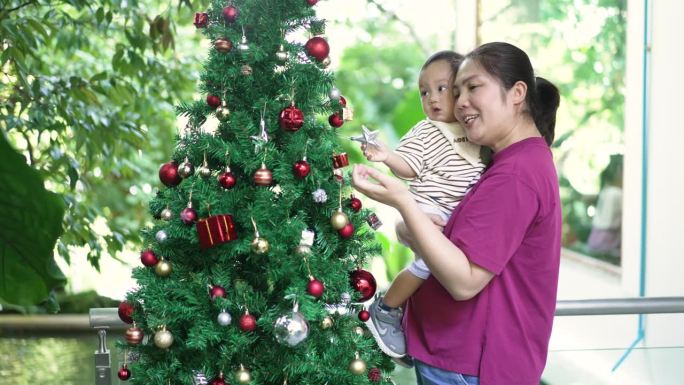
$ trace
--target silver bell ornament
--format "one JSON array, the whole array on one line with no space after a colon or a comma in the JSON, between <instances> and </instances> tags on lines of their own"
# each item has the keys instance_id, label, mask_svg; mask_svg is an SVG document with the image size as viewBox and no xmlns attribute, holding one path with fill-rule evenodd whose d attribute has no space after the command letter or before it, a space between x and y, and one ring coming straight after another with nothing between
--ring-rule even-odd
<instances>
[{"instance_id":1,"label":"silver bell ornament","mask_svg":"<svg viewBox=\"0 0 684 385\"><path fill-rule=\"evenodd\" d=\"M226 311L227 310L223 310L218 314L217 318L217 322L222 326L227 326L231 324L232 320L231 314Z\"/></svg>"},{"instance_id":2,"label":"silver bell ornament","mask_svg":"<svg viewBox=\"0 0 684 385\"><path fill-rule=\"evenodd\" d=\"M190 177L194 173L194 169L193 165L189 162L188 158L186 157L184 161L179 165L178 169L178 173L182 178L186 178Z\"/></svg>"},{"instance_id":3,"label":"silver bell ornament","mask_svg":"<svg viewBox=\"0 0 684 385\"><path fill-rule=\"evenodd\" d=\"M307 321L299 311L299 307L297 303L295 303L292 312L281 316L275 321L273 327L276 340L280 343L292 347L297 345L306 339L309 333L309 326Z\"/></svg>"},{"instance_id":4,"label":"silver bell ornament","mask_svg":"<svg viewBox=\"0 0 684 385\"><path fill-rule=\"evenodd\" d=\"M240 42L237 47L238 51L239 51L243 54L247 54L250 49L246 36L243 34L241 38Z\"/></svg>"},{"instance_id":5,"label":"silver bell ornament","mask_svg":"<svg viewBox=\"0 0 684 385\"><path fill-rule=\"evenodd\" d=\"M158 230L155 235L155 239L160 243L164 243L168 238L168 236L165 230Z\"/></svg>"},{"instance_id":6,"label":"silver bell ornament","mask_svg":"<svg viewBox=\"0 0 684 385\"><path fill-rule=\"evenodd\" d=\"M279 47L278 51L276 53L276 58L281 62L286 62L289 58L289 52L285 51L284 46L282 43Z\"/></svg>"}]
</instances>

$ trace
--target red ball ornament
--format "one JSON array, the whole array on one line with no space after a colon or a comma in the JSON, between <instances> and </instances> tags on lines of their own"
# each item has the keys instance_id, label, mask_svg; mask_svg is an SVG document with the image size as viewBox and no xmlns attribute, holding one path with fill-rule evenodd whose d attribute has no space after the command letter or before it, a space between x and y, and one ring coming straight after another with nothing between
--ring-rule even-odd
<instances>
[{"instance_id":1,"label":"red ball ornament","mask_svg":"<svg viewBox=\"0 0 684 385\"><path fill-rule=\"evenodd\" d=\"M261 168L256 171L253 177L254 183L259 186L270 186L273 180L272 171L269 169L262 162Z\"/></svg>"},{"instance_id":2,"label":"red ball ornament","mask_svg":"<svg viewBox=\"0 0 684 385\"><path fill-rule=\"evenodd\" d=\"M162 165L159 170L159 177L162 183L167 186L170 187L176 186L181 183L182 179L178 172L178 164L174 161L170 161Z\"/></svg>"},{"instance_id":3,"label":"red ball ornament","mask_svg":"<svg viewBox=\"0 0 684 385\"><path fill-rule=\"evenodd\" d=\"M330 116L328 120L330 125L335 128L337 128L341 127L344 123L344 121L341 115L337 112L336 112L331 115Z\"/></svg>"},{"instance_id":4,"label":"red ball ornament","mask_svg":"<svg viewBox=\"0 0 684 385\"><path fill-rule=\"evenodd\" d=\"M225 171L218 176L218 181L222 188L226 189L230 189L235 186L236 182L237 182L236 177L233 173L229 171Z\"/></svg>"},{"instance_id":5,"label":"red ball ornament","mask_svg":"<svg viewBox=\"0 0 684 385\"><path fill-rule=\"evenodd\" d=\"M352 197L350 201L350 207L354 212L358 212L360 211L362 207L362 203L361 200L355 197Z\"/></svg>"},{"instance_id":6,"label":"red ball ornament","mask_svg":"<svg viewBox=\"0 0 684 385\"><path fill-rule=\"evenodd\" d=\"M339 235L344 239L346 239L350 238L353 234L355 229L354 228L353 223L349 222L342 228L338 230Z\"/></svg>"},{"instance_id":7,"label":"red ball ornament","mask_svg":"<svg viewBox=\"0 0 684 385\"><path fill-rule=\"evenodd\" d=\"M311 170L311 166L310 165L306 160L307 159L303 159L298 161L293 165L292 171L294 176L299 179L303 179L309 174Z\"/></svg>"},{"instance_id":8,"label":"red ball ornament","mask_svg":"<svg viewBox=\"0 0 684 385\"><path fill-rule=\"evenodd\" d=\"M358 269L350 272L350 283L353 288L363 296L358 301L363 302L371 298L375 294L377 287L376 281L373 275L369 272L362 269Z\"/></svg>"},{"instance_id":9,"label":"red ball ornament","mask_svg":"<svg viewBox=\"0 0 684 385\"><path fill-rule=\"evenodd\" d=\"M257 325L256 322L256 318L252 315L247 312L240 317L239 324L239 326L241 330L246 331L246 332L255 330Z\"/></svg>"},{"instance_id":10,"label":"red ball ornament","mask_svg":"<svg viewBox=\"0 0 684 385\"><path fill-rule=\"evenodd\" d=\"M280 112L279 119L279 123L280 127L288 131L294 132L298 130L303 126L304 122L304 113L293 104L285 108Z\"/></svg>"},{"instance_id":11,"label":"red ball ornament","mask_svg":"<svg viewBox=\"0 0 684 385\"><path fill-rule=\"evenodd\" d=\"M315 5L318 1L319 0L306 0L307 4L311 6Z\"/></svg>"},{"instance_id":12,"label":"red ball ornament","mask_svg":"<svg viewBox=\"0 0 684 385\"><path fill-rule=\"evenodd\" d=\"M118 315L120 319L124 322L128 324L132 324L133 322L132 316L134 309L133 305L125 301L123 301L119 304L118 309Z\"/></svg>"},{"instance_id":13,"label":"red ball ornament","mask_svg":"<svg viewBox=\"0 0 684 385\"><path fill-rule=\"evenodd\" d=\"M121 368L119 369L117 374L119 379L123 381L125 381L129 379L131 375L131 373L126 364L123 364Z\"/></svg>"},{"instance_id":14,"label":"red ball ornament","mask_svg":"<svg viewBox=\"0 0 684 385\"><path fill-rule=\"evenodd\" d=\"M223 373L220 373L219 376L211 381L210 385L227 385L229 384L225 382Z\"/></svg>"},{"instance_id":15,"label":"red ball ornament","mask_svg":"<svg viewBox=\"0 0 684 385\"><path fill-rule=\"evenodd\" d=\"M228 6L224 8L223 7L222 14L224 18L227 23L231 23L235 22L235 21L239 15L239 12L237 8L233 6Z\"/></svg>"},{"instance_id":16,"label":"red ball ornament","mask_svg":"<svg viewBox=\"0 0 684 385\"><path fill-rule=\"evenodd\" d=\"M320 281L312 277L311 278L307 286L307 292L311 295L317 298L320 298L323 294L325 288L324 284Z\"/></svg>"},{"instance_id":17,"label":"red ball ornament","mask_svg":"<svg viewBox=\"0 0 684 385\"><path fill-rule=\"evenodd\" d=\"M190 225L194 223L197 219L197 213L194 209L190 207L186 207L186 208L182 210L180 214L180 218L183 223L187 225Z\"/></svg>"},{"instance_id":18,"label":"red ball ornament","mask_svg":"<svg viewBox=\"0 0 684 385\"><path fill-rule=\"evenodd\" d=\"M368 379L372 382L376 382L376 383L381 381L381 372L379 368L373 368L369 370L368 375Z\"/></svg>"},{"instance_id":19,"label":"red ball ornament","mask_svg":"<svg viewBox=\"0 0 684 385\"><path fill-rule=\"evenodd\" d=\"M209 94L208 96L207 94L206 100L207 104L213 109L215 109L220 106L221 102L220 98L218 96Z\"/></svg>"},{"instance_id":20,"label":"red ball ornament","mask_svg":"<svg viewBox=\"0 0 684 385\"><path fill-rule=\"evenodd\" d=\"M342 96L340 96L340 98L338 102L342 107L346 107L347 103L346 99Z\"/></svg>"},{"instance_id":21,"label":"red ball ornament","mask_svg":"<svg viewBox=\"0 0 684 385\"><path fill-rule=\"evenodd\" d=\"M323 37L317 36L308 40L305 46L306 53L314 58L320 62L327 58L330 52L330 48L328 43Z\"/></svg>"},{"instance_id":22,"label":"red ball ornament","mask_svg":"<svg viewBox=\"0 0 684 385\"><path fill-rule=\"evenodd\" d=\"M158 263L158 259L153 251L149 249L148 249L141 252L141 261L145 266L150 267L154 266Z\"/></svg>"},{"instance_id":23,"label":"red ball ornament","mask_svg":"<svg viewBox=\"0 0 684 385\"><path fill-rule=\"evenodd\" d=\"M226 296L226 292L224 288L220 286L216 285L213 285L210 291L210 295L212 300L218 297L222 297L225 298Z\"/></svg>"},{"instance_id":24,"label":"red ball ornament","mask_svg":"<svg viewBox=\"0 0 684 385\"><path fill-rule=\"evenodd\" d=\"M364 309L359 312L358 317L360 321L365 322L369 320L370 318L370 313L366 310Z\"/></svg>"}]
</instances>

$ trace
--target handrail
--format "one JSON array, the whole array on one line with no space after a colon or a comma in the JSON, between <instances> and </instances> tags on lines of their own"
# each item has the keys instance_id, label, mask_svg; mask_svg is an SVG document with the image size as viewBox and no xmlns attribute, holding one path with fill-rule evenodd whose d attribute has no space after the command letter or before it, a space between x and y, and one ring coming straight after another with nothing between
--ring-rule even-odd
<instances>
[{"instance_id":1,"label":"handrail","mask_svg":"<svg viewBox=\"0 0 684 385\"><path fill-rule=\"evenodd\" d=\"M637 314L680 313L684 313L684 297L639 297L635 298L623 298L601 299L577 300L562 300L557 302L556 316L602 315Z\"/></svg>"},{"instance_id":2,"label":"handrail","mask_svg":"<svg viewBox=\"0 0 684 385\"><path fill-rule=\"evenodd\" d=\"M684 297L638 297L636 298L621 298L570 300L558 300L555 316L607 315L632 314L684 313ZM89 315L82 314L78 315L0 315L0 329L11 330L51 331L60 330L81 331L102 328L122 330L129 327L118 318L118 308L92 308Z\"/></svg>"}]
</instances>

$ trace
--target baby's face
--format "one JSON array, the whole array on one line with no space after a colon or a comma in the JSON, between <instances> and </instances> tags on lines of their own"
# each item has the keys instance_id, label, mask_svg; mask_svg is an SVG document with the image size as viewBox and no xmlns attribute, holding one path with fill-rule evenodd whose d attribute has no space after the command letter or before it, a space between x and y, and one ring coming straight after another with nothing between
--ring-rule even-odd
<instances>
[{"instance_id":1,"label":"baby's face","mask_svg":"<svg viewBox=\"0 0 684 385\"><path fill-rule=\"evenodd\" d=\"M454 107L454 99L452 85L452 69L450 64L445 60L440 60L432 63L420 73L419 82L419 89L422 107L424 112L428 118L435 121L448 122L455 122Z\"/></svg>"}]
</instances>

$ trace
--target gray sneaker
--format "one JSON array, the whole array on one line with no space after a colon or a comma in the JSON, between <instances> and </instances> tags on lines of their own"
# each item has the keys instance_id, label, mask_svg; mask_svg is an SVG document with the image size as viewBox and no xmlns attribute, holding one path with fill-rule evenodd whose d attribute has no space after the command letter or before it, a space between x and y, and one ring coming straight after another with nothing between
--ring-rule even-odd
<instances>
[{"instance_id":1,"label":"gray sneaker","mask_svg":"<svg viewBox=\"0 0 684 385\"><path fill-rule=\"evenodd\" d=\"M381 297L377 297L371 305L369 309L370 319L365 322L368 328L371 332L382 351L389 356L395 358L400 358L406 355L405 337L401 327L402 313L401 309L396 309L389 311L384 310L380 308Z\"/></svg>"},{"instance_id":2,"label":"gray sneaker","mask_svg":"<svg viewBox=\"0 0 684 385\"><path fill-rule=\"evenodd\" d=\"M397 364L401 366L409 369L414 367L414 362L412 357L407 354L407 355L397 358L392 356L392 360Z\"/></svg>"}]
</instances>

